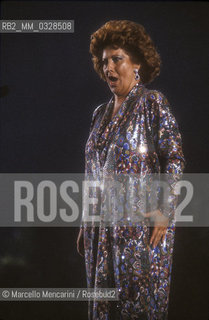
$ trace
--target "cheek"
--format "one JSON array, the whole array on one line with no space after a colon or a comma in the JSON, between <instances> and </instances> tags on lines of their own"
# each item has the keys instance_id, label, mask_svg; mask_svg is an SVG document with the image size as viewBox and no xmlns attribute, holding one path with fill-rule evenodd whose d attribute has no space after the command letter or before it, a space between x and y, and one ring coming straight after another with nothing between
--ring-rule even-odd
<instances>
[{"instance_id":1,"label":"cheek","mask_svg":"<svg viewBox=\"0 0 209 320\"><path fill-rule=\"evenodd\" d=\"M121 75L126 79L130 78L132 74L132 69L127 67L126 65L122 67L121 67L120 71L121 69Z\"/></svg>"},{"instance_id":2,"label":"cheek","mask_svg":"<svg viewBox=\"0 0 209 320\"><path fill-rule=\"evenodd\" d=\"M133 72L133 68L129 65L125 64L127 65L124 65L123 70L124 73L128 76L132 76Z\"/></svg>"},{"instance_id":3,"label":"cheek","mask_svg":"<svg viewBox=\"0 0 209 320\"><path fill-rule=\"evenodd\" d=\"M132 81L133 77L131 70L126 70L123 74L123 83L128 85L128 84Z\"/></svg>"}]
</instances>

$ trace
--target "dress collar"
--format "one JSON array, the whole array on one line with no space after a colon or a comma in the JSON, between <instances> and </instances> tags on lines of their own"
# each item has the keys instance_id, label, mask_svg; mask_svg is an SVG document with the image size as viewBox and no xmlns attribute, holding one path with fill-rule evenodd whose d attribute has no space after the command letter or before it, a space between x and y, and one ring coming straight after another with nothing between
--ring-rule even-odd
<instances>
[{"instance_id":1,"label":"dress collar","mask_svg":"<svg viewBox=\"0 0 209 320\"><path fill-rule=\"evenodd\" d=\"M132 101L135 100L135 97L140 95L144 88L144 85L141 83L137 83L130 91L127 96L126 98L121 105L118 111L112 119L111 118L113 110L114 104L114 96L112 97L107 105L97 134L97 145L99 149L103 149L105 144L105 140L107 140L109 135L109 139L110 137L110 133L114 131L117 125L121 122L128 110Z\"/></svg>"},{"instance_id":2,"label":"dress collar","mask_svg":"<svg viewBox=\"0 0 209 320\"><path fill-rule=\"evenodd\" d=\"M111 116L113 111L114 103L114 97L113 95L106 107L105 113L103 119L105 123L108 119L109 121L107 122L113 122L114 119L119 117L119 116L123 115L127 108L127 102L129 102L134 98L140 94L144 88L144 85L141 83L137 83L129 92L125 99L121 105L118 111L112 119L111 121Z\"/></svg>"}]
</instances>

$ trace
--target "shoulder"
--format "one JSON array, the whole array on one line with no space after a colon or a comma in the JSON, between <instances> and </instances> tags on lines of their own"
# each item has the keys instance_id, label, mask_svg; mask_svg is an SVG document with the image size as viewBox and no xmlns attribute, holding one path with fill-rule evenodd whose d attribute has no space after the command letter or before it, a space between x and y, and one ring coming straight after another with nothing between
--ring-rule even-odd
<instances>
[{"instance_id":1,"label":"shoulder","mask_svg":"<svg viewBox=\"0 0 209 320\"><path fill-rule=\"evenodd\" d=\"M150 89L145 88L142 99L143 103L144 101L145 106L148 110L149 111L156 113L156 112L158 113L161 111L159 110L170 113L171 111L171 107L169 102L165 94L158 90Z\"/></svg>"},{"instance_id":2,"label":"shoulder","mask_svg":"<svg viewBox=\"0 0 209 320\"><path fill-rule=\"evenodd\" d=\"M101 118L101 116L104 112L106 108L107 103L104 103L96 107L94 111L93 112L92 119L90 127L90 131L92 130L96 120L96 117L98 120L98 117Z\"/></svg>"},{"instance_id":3,"label":"shoulder","mask_svg":"<svg viewBox=\"0 0 209 320\"><path fill-rule=\"evenodd\" d=\"M103 111L104 111L107 104L108 103L103 103L101 104L94 109L92 118L94 119L95 117Z\"/></svg>"},{"instance_id":4,"label":"shoulder","mask_svg":"<svg viewBox=\"0 0 209 320\"><path fill-rule=\"evenodd\" d=\"M144 92L144 97L147 102L153 104L161 104L159 105L163 104L166 105L166 104L168 105L169 103L167 97L160 91L152 89L147 89L146 87L146 90Z\"/></svg>"}]
</instances>

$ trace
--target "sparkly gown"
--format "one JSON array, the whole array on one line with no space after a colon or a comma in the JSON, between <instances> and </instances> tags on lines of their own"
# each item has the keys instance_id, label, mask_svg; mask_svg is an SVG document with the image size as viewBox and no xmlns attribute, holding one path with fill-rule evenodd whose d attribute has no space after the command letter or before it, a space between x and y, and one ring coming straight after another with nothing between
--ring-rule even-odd
<instances>
[{"instance_id":1,"label":"sparkly gown","mask_svg":"<svg viewBox=\"0 0 209 320\"><path fill-rule=\"evenodd\" d=\"M117 288L119 293L119 301L89 301L89 320L121 320L125 319L154 320L167 320L169 294L171 277L172 258L175 230L175 219L173 219L173 211L176 199L171 197L169 217L171 223L167 229L165 240L159 242L155 249L149 244L152 228L149 224L148 219L136 226L116 225L108 227L102 225L98 226L83 224L86 273L87 271L87 284L89 288ZM152 173L170 173L175 181L180 178L184 167L184 157L182 151L181 138L176 121L170 110L167 98L159 91L147 89L143 84L137 84L129 93L116 115L111 119L113 109L114 97L107 103L97 107L93 114L89 137L86 146L86 175L91 175L95 178L101 174L133 174L144 175ZM95 209L99 213L102 205L102 195Z\"/></svg>"}]
</instances>

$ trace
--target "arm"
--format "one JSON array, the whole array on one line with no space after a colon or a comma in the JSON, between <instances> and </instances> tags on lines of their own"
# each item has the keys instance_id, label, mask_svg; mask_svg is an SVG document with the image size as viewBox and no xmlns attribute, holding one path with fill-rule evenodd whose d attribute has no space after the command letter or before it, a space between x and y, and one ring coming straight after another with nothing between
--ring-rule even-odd
<instances>
[{"instance_id":1,"label":"arm","mask_svg":"<svg viewBox=\"0 0 209 320\"><path fill-rule=\"evenodd\" d=\"M184 154L183 156L181 137L176 120L171 112L167 98L161 93L157 91L153 91L149 96L148 110L149 126L153 140L153 144L155 145L155 149L158 155L160 163L160 170L164 175L163 179L167 185L168 198L166 198L166 202L159 198L159 209L149 213L145 216L149 217L154 216L155 220L155 225L150 242L154 244L154 247L162 237L163 240L168 226L173 221L177 202L177 197L174 192L175 184L181 178L185 164Z\"/></svg>"},{"instance_id":2,"label":"arm","mask_svg":"<svg viewBox=\"0 0 209 320\"><path fill-rule=\"evenodd\" d=\"M154 94L155 98L152 103L153 107L153 113L154 117L152 122L154 133L154 141L161 163L161 172L167 174L172 175L175 180L179 180L182 174L185 165L185 161L182 149L181 135L179 131L178 125L175 118L171 112L169 103L166 97L158 92Z\"/></svg>"},{"instance_id":3,"label":"arm","mask_svg":"<svg viewBox=\"0 0 209 320\"><path fill-rule=\"evenodd\" d=\"M84 227L83 214L80 225L80 229L77 238L77 251L80 255L84 257ZM93 113L91 122L90 126L89 135L90 135L94 126L95 122L96 119L98 114L104 106L106 104L102 104L95 109ZM86 162L85 165L85 177L87 177L87 171Z\"/></svg>"},{"instance_id":4,"label":"arm","mask_svg":"<svg viewBox=\"0 0 209 320\"><path fill-rule=\"evenodd\" d=\"M155 120L156 120L155 126L152 127L155 129L155 134L154 136L156 148L160 159L161 171L164 175L164 180L168 187L168 194L169 196L166 202L160 202L160 209L163 214L168 217L171 222L174 218L176 203L177 205L177 197L174 192L175 183L181 179L185 165L185 161L182 149L181 135L179 131L178 125L175 118L171 112L169 103L166 97L161 94L162 93L157 93L157 98L154 103Z\"/></svg>"}]
</instances>

